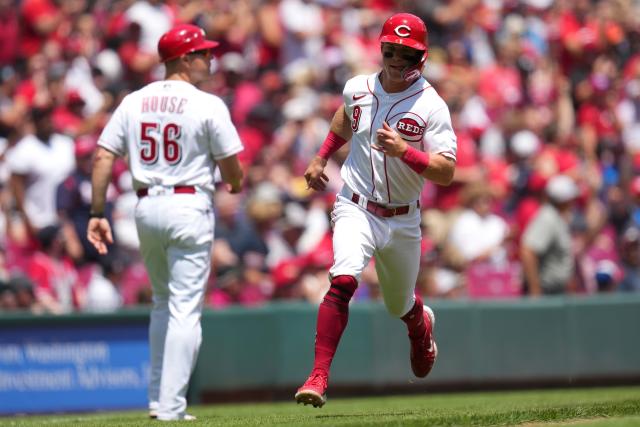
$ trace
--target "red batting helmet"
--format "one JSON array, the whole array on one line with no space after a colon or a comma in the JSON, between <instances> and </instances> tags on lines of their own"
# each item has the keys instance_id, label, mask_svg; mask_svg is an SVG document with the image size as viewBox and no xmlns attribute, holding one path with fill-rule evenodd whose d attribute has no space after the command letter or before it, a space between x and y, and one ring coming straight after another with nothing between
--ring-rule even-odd
<instances>
[{"instance_id":1,"label":"red batting helmet","mask_svg":"<svg viewBox=\"0 0 640 427\"><path fill-rule=\"evenodd\" d=\"M211 49L219 45L220 43L205 39L205 33L203 29L197 26L189 24L182 24L174 27L162 35L158 43L158 51L161 61L164 62L177 58L183 55L197 51Z\"/></svg>"},{"instance_id":2,"label":"red batting helmet","mask_svg":"<svg viewBox=\"0 0 640 427\"><path fill-rule=\"evenodd\" d=\"M412 14L406 13L399 13L392 16L385 21L379 39L380 43L390 43L404 45L414 49L427 52L427 28L423 21L418 17Z\"/></svg>"}]
</instances>

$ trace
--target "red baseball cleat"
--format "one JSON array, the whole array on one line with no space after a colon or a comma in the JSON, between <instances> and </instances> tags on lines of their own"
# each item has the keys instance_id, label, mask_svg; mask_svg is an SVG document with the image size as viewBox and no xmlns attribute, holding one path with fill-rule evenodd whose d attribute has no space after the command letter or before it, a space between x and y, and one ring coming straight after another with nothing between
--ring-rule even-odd
<instances>
[{"instance_id":1,"label":"red baseball cleat","mask_svg":"<svg viewBox=\"0 0 640 427\"><path fill-rule=\"evenodd\" d=\"M312 372L312 373L302 386L298 390L295 397L297 403L304 403L304 405L310 404L314 407L321 407L325 404L327 399L326 394L326 390L328 382L328 378L326 374L318 372Z\"/></svg>"},{"instance_id":2,"label":"red baseball cleat","mask_svg":"<svg viewBox=\"0 0 640 427\"><path fill-rule=\"evenodd\" d=\"M426 304L423 308L424 312L423 314L426 325L426 330L424 335L414 339L410 337L411 349L410 358L412 370L416 377L422 378L427 376L431 371L437 356L437 347L433 335L433 328L435 324L435 317L433 311Z\"/></svg>"}]
</instances>

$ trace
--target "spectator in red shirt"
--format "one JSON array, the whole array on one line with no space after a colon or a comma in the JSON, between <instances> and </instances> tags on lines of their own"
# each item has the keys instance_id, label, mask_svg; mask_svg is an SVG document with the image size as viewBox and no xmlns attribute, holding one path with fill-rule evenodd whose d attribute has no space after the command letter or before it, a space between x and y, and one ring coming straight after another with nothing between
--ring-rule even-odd
<instances>
[{"instance_id":1,"label":"spectator in red shirt","mask_svg":"<svg viewBox=\"0 0 640 427\"><path fill-rule=\"evenodd\" d=\"M66 256L65 245L60 226L54 225L45 227L38 232L37 236L40 248L31 259L27 273L29 277L35 284L35 292L37 301L41 304L46 312L60 314L72 311L77 305L78 298L77 273L70 259Z\"/></svg>"}]
</instances>

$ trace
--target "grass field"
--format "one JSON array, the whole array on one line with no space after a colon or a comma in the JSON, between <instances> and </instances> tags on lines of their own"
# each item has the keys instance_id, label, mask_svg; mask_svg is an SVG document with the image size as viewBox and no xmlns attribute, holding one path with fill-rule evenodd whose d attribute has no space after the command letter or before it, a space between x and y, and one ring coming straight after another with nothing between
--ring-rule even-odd
<instances>
[{"instance_id":1,"label":"grass field","mask_svg":"<svg viewBox=\"0 0 640 427\"><path fill-rule=\"evenodd\" d=\"M288 402L250 404L198 406L190 408L190 412L198 417L198 421L179 424L210 426L270 426L274 425L307 426L497 426L523 425L527 427L540 426L640 426L640 387L616 387L611 388L565 389L507 392L486 392L417 395L367 398L329 399L326 405L320 409ZM156 426L162 423L146 419L146 411L121 412L0 418L0 426Z\"/></svg>"}]
</instances>

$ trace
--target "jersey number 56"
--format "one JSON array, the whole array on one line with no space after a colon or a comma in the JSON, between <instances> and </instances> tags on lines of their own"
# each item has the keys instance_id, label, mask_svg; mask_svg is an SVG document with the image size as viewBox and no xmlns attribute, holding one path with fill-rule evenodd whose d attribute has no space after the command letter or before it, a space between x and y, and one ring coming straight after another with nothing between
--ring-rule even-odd
<instances>
[{"instance_id":1,"label":"jersey number 56","mask_svg":"<svg viewBox=\"0 0 640 427\"><path fill-rule=\"evenodd\" d=\"M180 126L173 123L167 123L160 132L160 124L152 122L142 122L140 139L141 143L140 156L142 164L155 164L158 160L161 151L166 162L171 165L179 163L181 159L181 149L178 140L181 135L181 130ZM161 144L161 149L157 146ZM160 143L157 139L161 139Z\"/></svg>"}]
</instances>

